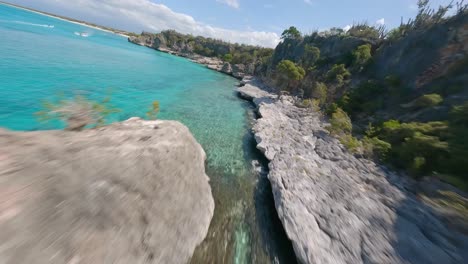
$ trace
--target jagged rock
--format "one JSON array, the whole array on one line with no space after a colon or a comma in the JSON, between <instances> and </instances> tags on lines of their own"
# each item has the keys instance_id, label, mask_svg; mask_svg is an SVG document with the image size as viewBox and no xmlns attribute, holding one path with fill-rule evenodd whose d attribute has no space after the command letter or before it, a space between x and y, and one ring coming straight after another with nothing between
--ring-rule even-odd
<instances>
[{"instance_id":1,"label":"jagged rock","mask_svg":"<svg viewBox=\"0 0 468 264\"><path fill-rule=\"evenodd\" d=\"M56 131L21 132L0 131L0 262L5 263L187 263L199 243L205 238L214 211L214 203L207 177L204 169L205 153L186 127L175 121L143 121L138 118L100 128L78 132Z\"/></svg>"},{"instance_id":2,"label":"jagged rock","mask_svg":"<svg viewBox=\"0 0 468 264\"><path fill-rule=\"evenodd\" d=\"M345 150L343 146L324 129L325 125L318 114L295 106L291 97L283 96L278 101L275 96L257 88L254 80L237 89L243 98L251 98L259 109L260 116L253 128L259 149L270 160L268 177L271 183L277 212L288 236L291 240L298 260L302 263L442 263L468 263L466 253L467 237L447 227L433 214L431 209L417 199L408 189L412 184L411 180L400 176L369 161L357 158Z\"/></svg>"},{"instance_id":3,"label":"jagged rock","mask_svg":"<svg viewBox=\"0 0 468 264\"><path fill-rule=\"evenodd\" d=\"M141 35L134 37L136 36L130 36L128 39L129 42L142 46L150 47L151 48L155 48L155 39L152 33L143 32Z\"/></svg>"},{"instance_id":4,"label":"jagged rock","mask_svg":"<svg viewBox=\"0 0 468 264\"><path fill-rule=\"evenodd\" d=\"M224 62L223 68L222 66L221 72L228 74L232 74L232 68L230 63L226 62L225 64Z\"/></svg>"},{"instance_id":5,"label":"jagged rock","mask_svg":"<svg viewBox=\"0 0 468 264\"><path fill-rule=\"evenodd\" d=\"M232 66L232 75L236 78L242 79L246 74L246 69L245 65L241 64L236 64Z\"/></svg>"}]
</instances>

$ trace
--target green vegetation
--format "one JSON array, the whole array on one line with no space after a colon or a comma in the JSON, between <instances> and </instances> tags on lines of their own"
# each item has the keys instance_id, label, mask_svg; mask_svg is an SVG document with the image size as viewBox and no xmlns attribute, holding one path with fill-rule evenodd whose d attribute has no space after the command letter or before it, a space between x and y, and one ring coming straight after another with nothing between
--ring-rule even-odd
<instances>
[{"instance_id":1,"label":"green vegetation","mask_svg":"<svg viewBox=\"0 0 468 264\"><path fill-rule=\"evenodd\" d=\"M410 102L410 107L412 107L418 109L423 108L427 108L439 105L440 104L443 102L443 98L438 94L426 94L428 95L424 95L418 98L411 103Z\"/></svg>"},{"instance_id":2,"label":"green vegetation","mask_svg":"<svg viewBox=\"0 0 468 264\"><path fill-rule=\"evenodd\" d=\"M430 54L435 57L433 63L437 62L442 48L447 47L436 44L423 43L426 39L447 37L443 33L445 27L456 33L462 27L468 13L468 4L458 3L453 17L447 16L450 5L441 7L434 10L430 8L427 0L419 0L419 13L415 19L402 24L396 29L388 31L383 26L375 27L362 23L354 25L347 31L336 28L323 32L313 32L307 35L302 34L292 27L283 32L282 39L269 59L262 62L258 74L279 84L277 88L298 96L301 100L296 105L323 111L330 119L329 132L339 138L342 144L352 151L360 153L385 163L395 168L403 170L416 177L434 175L461 186L460 182L467 183L468 159L468 103L460 103L468 100L466 81L466 58L457 57L457 61L446 70L435 69L434 80L426 76L425 72L432 67L430 62L421 61L421 65L410 65L409 57L416 59L424 54ZM366 125L371 122L374 124L365 129ZM438 70L444 75L437 75Z\"/></svg>"},{"instance_id":3,"label":"green vegetation","mask_svg":"<svg viewBox=\"0 0 468 264\"><path fill-rule=\"evenodd\" d=\"M362 141L364 154L369 157L381 160L381 161L385 161L387 158L387 156L391 149L391 144L380 139L376 137L366 137L368 136L364 137Z\"/></svg>"},{"instance_id":4,"label":"green vegetation","mask_svg":"<svg viewBox=\"0 0 468 264\"><path fill-rule=\"evenodd\" d=\"M312 97L315 98L320 106L324 106L326 104L327 96L327 88L326 84L320 82L316 82L312 91Z\"/></svg>"},{"instance_id":5,"label":"green vegetation","mask_svg":"<svg viewBox=\"0 0 468 264\"><path fill-rule=\"evenodd\" d=\"M223 60L227 62L231 62L233 59L233 55L229 53L228 53L223 56Z\"/></svg>"},{"instance_id":6,"label":"green vegetation","mask_svg":"<svg viewBox=\"0 0 468 264\"><path fill-rule=\"evenodd\" d=\"M355 65L362 66L366 64L371 58L372 57L371 52L371 46L370 44L366 44L358 47L352 54L353 58L353 62Z\"/></svg>"},{"instance_id":7,"label":"green vegetation","mask_svg":"<svg viewBox=\"0 0 468 264\"><path fill-rule=\"evenodd\" d=\"M235 44L216 39L184 34L179 33L173 30L166 30L157 34L153 34L144 32L142 35L155 39L163 48L166 47L174 51L191 53L190 52L209 57L217 57L227 62L235 64L260 64L267 61L273 53L273 49L235 43Z\"/></svg>"},{"instance_id":8,"label":"green vegetation","mask_svg":"<svg viewBox=\"0 0 468 264\"><path fill-rule=\"evenodd\" d=\"M331 134L339 136L351 134L352 130L352 124L351 120L347 114L341 108L337 108L334 113L332 113L330 120L330 126L327 128Z\"/></svg>"},{"instance_id":9,"label":"green vegetation","mask_svg":"<svg viewBox=\"0 0 468 264\"><path fill-rule=\"evenodd\" d=\"M45 99L42 103L44 109L36 113L36 115L40 121L44 122L48 121L59 120L65 123L67 130L78 131L83 129L88 126L98 126L103 125L106 121L106 117L119 111L119 110L110 105L110 97L106 97L101 101L96 101L90 100L82 96L76 96L73 98L65 98L61 95L55 100L50 101Z\"/></svg>"},{"instance_id":10,"label":"green vegetation","mask_svg":"<svg viewBox=\"0 0 468 264\"><path fill-rule=\"evenodd\" d=\"M326 77L327 80L330 81L337 83L339 85L343 84L344 80L350 77L351 75L351 73L347 70L345 65L343 64L334 64L331 69L327 72Z\"/></svg>"},{"instance_id":11,"label":"green vegetation","mask_svg":"<svg viewBox=\"0 0 468 264\"><path fill-rule=\"evenodd\" d=\"M302 59L302 64L306 67L312 67L320 58L320 49L314 46L313 46L306 44L304 48L304 55Z\"/></svg>"},{"instance_id":12,"label":"green vegetation","mask_svg":"<svg viewBox=\"0 0 468 264\"><path fill-rule=\"evenodd\" d=\"M300 32L296 27L292 26L288 29L284 30L281 36L281 39L300 39L301 37L302 36Z\"/></svg>"},{"instance_id":13,"label":"green vegetation","mask_svg":"<svg viewBox=\"0 0 468 264\"><path fill-rule=\"evenodd\" d=\"M338 28L303 35L296 27L290 27L284 31L275 50L244 45L231 44L218 40L179 34L173 31L165 31L155 35L170 48L180 51L191 51L206 56L217 57L227 62L248 65L255 75L271 81L281 93L285 92L298 97L296 105L317 111L322 110L330 119L329 132L340 139L341 143L352 151L360 152L396 168L404 170L417 177L435 175L460 186L460 182L467 183L468 159L468 101L466 69L468 61L451 42L442 42L452 38L458 43L464 41L459 33L468 15L468 4L458 3L454 11L449 12L451 5L443 6L437 9L431 9L428 0L419 0L417 17L388 32L384 26L373 26L363 23L354 24L348 31ZM440 62L442 49L449 64L446 70L432 67ZM427 41L439 38L440 41Z\"/></svg>"},{"instance_id":14,"label":"green vegetation","mask_svg":"<svg viewBox=\"0 0 468 264\"><path fill-rule=\"evenodd\" d=\"M287 84L287 88L289 88L293 82L302 80L305 76L305 72L303 68L299 66L298 66L293 62L289 60L282 60L277 66L277 71L281 81L286 83Z\"/></svg>"}]
</instances>

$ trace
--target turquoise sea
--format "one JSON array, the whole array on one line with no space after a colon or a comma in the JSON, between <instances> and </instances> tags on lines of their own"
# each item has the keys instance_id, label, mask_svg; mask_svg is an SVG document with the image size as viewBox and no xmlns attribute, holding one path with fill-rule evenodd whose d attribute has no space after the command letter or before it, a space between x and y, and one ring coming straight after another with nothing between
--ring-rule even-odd
<instances>
[{"instance_id":1,"label":"turquoise sea","mask_svg":"<svg viewBox=\"0 0 468 264\"><path fill-rule=\"evenodd\" d=\"M293 259L290 247L275 216L269 187L265 180L256 174L251 165L252 159L261 159L255 150L249 130L252 113L251 105L237 98L233 90L238 81L230 77L213 71L184 59L128 43L124 37L16 8L0 4L0 115L0 127L16 130L61 129L58 123L40 123L33 114L41 109L41 100L54 99L59 93L69 97L78 94L98 100L111 94L111 103L121 111L111 117L111 122L124 120L136 116L143 118L154 100L159 100L161 107L160 119L178 120L188 126L207 153L207 173L210 177L216 204L215 216L207 239L197 250L192 263L268 263L276 259L283 262Z\"/></svg>"}]
</instances>

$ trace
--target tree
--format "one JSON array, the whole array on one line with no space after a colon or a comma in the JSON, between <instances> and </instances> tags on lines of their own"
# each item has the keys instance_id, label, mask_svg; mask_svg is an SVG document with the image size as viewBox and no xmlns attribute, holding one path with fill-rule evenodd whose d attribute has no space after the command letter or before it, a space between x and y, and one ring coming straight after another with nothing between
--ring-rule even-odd
<instances>
[{"instance_id":1,"label":"tree","mask_svg":"<svg viewBox=\"0 0 468 264\"><path fill-rule=\"evenodd\" d=\"M287 84L288 89L292 81L298 81L302 80L305 76L305 71L302 67L298 66L291 61L289 60L282 60L277 66L277 71L280 75L280 78L286 80Z\"/></svg>"},{"instance_id":2,"label":"tree","mask_svg":"<svg viewBox=\"0 0 468 264\"><path fill-rule=\"evenodd\" d=\"M299 30L296 27L292 26L288 29L284 30L281 36L281 39L285 40L286 39L300 39L302 35L301 34Z\"/></svg>"}]
</instances>

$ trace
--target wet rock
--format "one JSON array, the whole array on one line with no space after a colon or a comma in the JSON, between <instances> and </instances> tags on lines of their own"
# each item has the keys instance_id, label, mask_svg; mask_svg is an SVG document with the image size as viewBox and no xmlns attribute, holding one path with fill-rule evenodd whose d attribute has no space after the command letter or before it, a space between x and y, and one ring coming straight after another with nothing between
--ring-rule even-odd
<instances>
[{"instance_id":1,"label":"wet rock","mask_svg":"<svg viewBox=\"0 0 468 264\"><path fill-rule=\"evenodd\" d=\"M412 181L383 168L372 162L364 159L359 159L346 151L339 141L329 136L324 128L326 125L318 114L295 106L291 97L283 96L278 100L276 96L258 88L255 80L237 89L242 97L251 99L259 109L260 116L253 128L259 149L270 160L268 177L271 183L278 214L288 236L291 240L298 260L304 263L468 263L462 245L468 241L466 236L448 228L434 213L432 209L423 203L411 192Z\"/></svg>"},{"instance_id":2,"label":"wet rock","mask_svg":"<svg viewBox=\"0 0 468 264\"><path fill-rule=\"evenodd\" d=\"M135 118L124 122L114 124L98 129L86 130L79 132L55 131L21 132L0 131L0 262L5 263L187 263L197 246L205 237L213 214L214 204L208 178L204 171L205 153L186 127L175 121L143 121Z\"/></svg>"}]
</instances>

